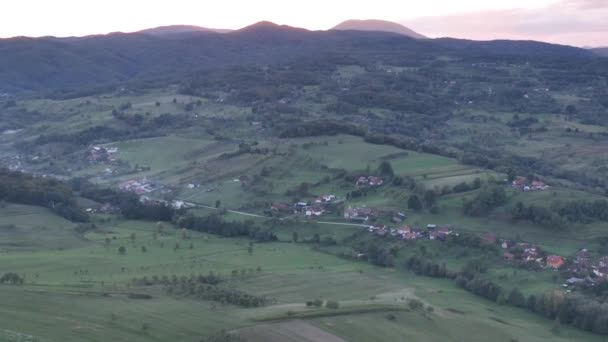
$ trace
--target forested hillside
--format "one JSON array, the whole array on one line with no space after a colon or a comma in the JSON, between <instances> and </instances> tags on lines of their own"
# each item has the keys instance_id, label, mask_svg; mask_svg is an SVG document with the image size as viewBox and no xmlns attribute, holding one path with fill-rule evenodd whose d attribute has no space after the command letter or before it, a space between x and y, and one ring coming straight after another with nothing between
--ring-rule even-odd
<instances>
[{"instance_id":1,"label":"forested hillside","mask_svg":"<svg viewBox=\"0 0 608 342\"><path fill-rule=\"evenodd\" d=\"M343 58L353 58L362 62L371 62L373 56L390 63L427 59L432 56L447 55L454 57L480 56L484 55L540 56L555 59L566 57L590 57L592 52L585 50L536 42L478 42L449 39L419 41L405 36L390 33L351 31L310 31L263 22L228 34L204 31L198 34L190 32L182 35L151 35L146 33L114 34L76 38L14 38L0 40L0 92L11 93L56 89L110 85L147 77L174 76L188 71L234 65L279 64L310 56L339 56Z\"/></svg>"}]
</instances>

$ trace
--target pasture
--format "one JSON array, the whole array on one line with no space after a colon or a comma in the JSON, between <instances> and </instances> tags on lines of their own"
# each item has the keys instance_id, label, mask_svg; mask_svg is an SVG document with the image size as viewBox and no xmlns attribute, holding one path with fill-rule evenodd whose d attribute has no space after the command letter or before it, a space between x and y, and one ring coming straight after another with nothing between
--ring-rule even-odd
<instances>
[{"instance_id":1,"label":"pasture","mask_svg":"<svg viewBox=\"0 0 608 342\"><path fill-rule=\"evenodd\" d=\"M417 277L410 273L374 267L366 263L349 261L315 251L305 244L281 243L254 244L250 254L247 240L238 238L224 238L193 232L183 233L166 224L160 229L154 223L119 220L104 224L97 230L86 235L87 243L60 250L39 247L36 251L9 251L0 255L3 269L16 271L26 276L26 284L22 286L4 286L0 294L0 329L6 336L27 336L43 341L129 341L172 340L193 341L223 329L239 334L247 341L277 340L296 341L316 340L314 336L326 336L336 341L380 341L403 335L417 341L426 333L436 339L465 336L471 328L480 333L479 338L520 338L528 334L532 341L541 340L536 336L551 336L560 341L583 339L593 341L593 337L564 328L560 336L554 336L550 331L551 323L519 311L515 313L467 294L440 280ZM275 303L265 307L248 309L206 301L168 295L158 287L141 287L132 282L133 278L177 275L206 274L211 271L226 280L224 286L275 299ZM340 301L340 309L308 309L303 302L316 299ZM409 298L418 298L436 309L432 314L413 312L406 307ZM500 324L485 317L486 307L492 308L492 316L510 324ZM128 293L148 293L152 299L132 299ZM276 330L273 322L262 323L267 319L285 321ZM452 314L448 308L458 308L467 314ZM390 312L397 317L395 321L386 318ZM120 246L127 248L124 254L118 252ZM291 322L292 315L303 320Z\"/></svg>"}]
</instances>

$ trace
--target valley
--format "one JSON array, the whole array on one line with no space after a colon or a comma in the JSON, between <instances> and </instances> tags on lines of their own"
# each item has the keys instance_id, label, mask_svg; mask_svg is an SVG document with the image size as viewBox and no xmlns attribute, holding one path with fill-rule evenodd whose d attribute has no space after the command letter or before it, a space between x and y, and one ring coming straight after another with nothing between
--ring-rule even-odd
<instances>
[{"instance_id":1,"label":"valley","mask_svg":"<svg viewBox=\"0 0 608 342\"><path fill-rule=\"evenodd\" d=\"M75 57L71 69L62 63L53 64L54 75L44 85L22 77L0 101L0 341L399 341L602 341L608 333L608 154L607 60L582 49L540 43L508 41L474 42L446 39L415 39L386 32L310 31L264 23L224 34L185 26L64 41L67 51L88 43L113 56L121 39L132 42L125 55L144 53L141 65L133 66L128 58L93 66L88 58ZM161 46L163 53L155 57L175 64L148 60L147 51ZM18 67L18 60L0 56L0 65ZM8 69L0 74L0 85L14 73ZM38 48L55 50L45 37ZM96 75L87 78L75 72L83 68ZM3 49L19 42L0 42ZM196 48L214 43L214 50Z\"/></svg>"}]
</instances>

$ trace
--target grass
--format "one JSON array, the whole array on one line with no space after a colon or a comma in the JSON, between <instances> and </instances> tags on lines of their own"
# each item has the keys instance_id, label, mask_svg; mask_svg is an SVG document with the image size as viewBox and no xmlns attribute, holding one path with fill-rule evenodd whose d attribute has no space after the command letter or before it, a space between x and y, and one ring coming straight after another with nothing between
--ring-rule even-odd
<instances>
[{"instance_id":1,"label":"grass","mask_svg":"<svg viewBox=\"0 0 608 342\"><path fill-rule=\"evenodd\" d=\"M7 204L0 209L0 251L22 250L53 249L65 248L84 245L86 243L73 233L74 224L54 214L47 209L41 207L13 204Z\"/></svg>"},{"instance_id":2,"label":"grass","mask_svg":"<svg viewBox=\"0 0 608 342\"><path fill-rule=\"evenodd\" d=\"M88 243L63 250L41 249L25 252L13 251L0 255L3 267L26 275L27 284L21 287L4 287L0 294L0 329L49 341L126 341L173 340L192 341L221 329L232 330L254 325L260 320L284 319L288 311L329 333L351 341L389 340L398 334L411 335L415 325L418 337L425 336L436 339L464 337L471 328L484 330L484 337L516 336L524 332L534 336L550 329L550 322L540 319L531 319L522 311L502 313L509 308L498 307L465 293L442 281L419 277L389 269L379 269L364 263L349 261L314 251L305 245L287 243L255 244L252 255L247 252L247 239L227 239L193 232L190 240L181 241L180 232L167 226L165 235L154 240L155 224L135 221L114 221L103 225L99 231L86 234ZM225 286L277 299L276 305L253 309L216 305L209 302L169 297L156 288L139 288L131 285L131 278L147 276L205 274L211 271L228 279ZM437 308L437 313L427 317L418 313L399 311L405 309L405 299L417 297ZM340 301L340 310L307 309L303 303L317 298ZM149 300L129 299L121 292L150 293L154 298ZM496 307L492 316L511 324L505 325L485 318L483 311L486 306ZM467 315L447 314L442 307L455 307L466 311ZM251 270L260 266L262 271L247 272L244 276L231 277L232 270ZM566 341L589 336L564 328L564 334L573 334ZM391 311L397 317L397 322L388 321L385 315ZM116 249L121 245L127 248L127 255L120 255ZM106 248L102 242L109 236L112 244ZM137 234L134 243L128 237L133 233ZM178 251L172 249L177 241L181 246ZM141 246L148 247L145 253L141 251ZM515 313L527 317L520 320ZM446 328L437 329L435 323Z\"/></svg>"}]
</instances>

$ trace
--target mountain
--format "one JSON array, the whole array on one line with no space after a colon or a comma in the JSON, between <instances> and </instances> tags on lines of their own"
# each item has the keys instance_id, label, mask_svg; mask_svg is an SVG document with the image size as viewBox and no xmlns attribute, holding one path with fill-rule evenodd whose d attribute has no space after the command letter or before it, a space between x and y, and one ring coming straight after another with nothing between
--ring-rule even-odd
<instances>
[{"instance_id":1,"label":"mountain","mask_svg":"<svg viewBox=\"0 0 608 342\"><path fill-rule=\"evenodd\" d=\"M591 49L592 52L597 55L605 57L608 57L608 47L602 47L598 48L595 48Z\"/></svg>"},{"instance_id":2,"label":"mountain","mask_svg":"<svg viewBox=\"0 0 608 342\"><path fill-rule=\"evenodd\" d=\"M348 20L339 24L330 30L338 30L371 31L390 32L399 34L418 39L428 39L424 36L400 24L388 21L378 20Z\"/></svg>"},{"instance_id":3,"label":"mountain","mask_svg":"<svg viewBox=\"0 0 608 342\"><path fill-rule=\"evenodd\" d=\"M169 26L162 26L154 28L147 29L136 32L137 33L145 34L155 36L163 36L178 35L192 33L199 33L203 32L206 33L210 32L219 33L226 33L232 31L227 29L212 29L198 26L188 25L173 25Z\"/></svg>"},{"instance_id":4,"label":"mountain","mask_svg":"<svg viewBox=\"0 0 608 342\"><path fill-rule=\"evenodd\" d=\"M428 61L440 55L458 58L478 58L495 59L505 55L511 58L536 58L555 59L594 58L593 53L588 50L537 42L501 41L482 42L453 39L414 39L393 33L365 31L314 31L262 22L226 34L204 33L175 35L131 33L124 33L72 38L20 38L0 39L0 93L29 93L43 91L51 92L61 89L85 89L93 87L110 86L141 79L174 79L197 70L214 69L235 66L285 64L297 59L324 66L352 63L373 64L379 61L389 65L401 65L404 60L417 61ZM184 30L160 30L166 32L179 32Z\"/></svg>"}]
</instances>

